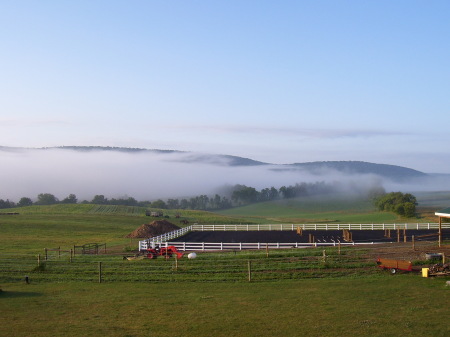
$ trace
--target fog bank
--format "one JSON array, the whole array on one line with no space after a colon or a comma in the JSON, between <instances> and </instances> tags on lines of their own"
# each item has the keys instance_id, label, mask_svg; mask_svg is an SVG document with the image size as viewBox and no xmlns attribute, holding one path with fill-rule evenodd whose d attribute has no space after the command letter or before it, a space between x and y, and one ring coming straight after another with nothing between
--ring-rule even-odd
<instances>
[{"instance_id":1,"label":"fog bank","mask_svg":"<svg viewBox=\"0 0 450 337\"><path fill-rule=\"evenodd\" d=\"M272 165L240 166L228 166L225 158L218 157L202 164L187 161L192 158L192 153L160 153L144 152L90 151L85 152L63 149L34 149L28 150L18 149L16 150L0 150L0 156L2 172L0 176L0 198L17 202L22 197L28 197L35 200L39 193L51 193L61 200L71 194L75 194L79 200L91 200L96 194L102 194L109 198L133 197L139 200L147 200L188 197L203 194L210 195L216 193L221 186L240 184L250 186L259 190L268 187L278 188L304 182L338 182L344 192L349 193L380 185L388 191L393 190L407 191L418 190L439 190L450 189L450 182L447 176L432 177L406 185L385 181L374 175L348 175L334 171L324 172L320 175L314 175L298 170L278 171Z\"/></svg>"}]
</instances>

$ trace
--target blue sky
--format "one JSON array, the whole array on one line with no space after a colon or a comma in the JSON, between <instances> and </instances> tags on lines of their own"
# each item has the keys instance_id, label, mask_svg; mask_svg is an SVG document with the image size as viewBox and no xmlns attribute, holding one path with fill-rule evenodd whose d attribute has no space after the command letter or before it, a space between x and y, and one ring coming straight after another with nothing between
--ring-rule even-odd
<instances>
[{"instance_id":1,"label":"blue sky","mask_svg":"<svg viewBox=\"0 0 450 337\"><path fill-rule=\"evenodd\" d=\"M118 146L191 151L235 155L273 163L286 163L333 160L359 160L405 166L427 172L450 173L449 141L446 128L450 123L450 20L450 2L444 1L113 1L6 1L0 2L0 146L36 147L74 145Z\"/></svg>"}]
</instances>

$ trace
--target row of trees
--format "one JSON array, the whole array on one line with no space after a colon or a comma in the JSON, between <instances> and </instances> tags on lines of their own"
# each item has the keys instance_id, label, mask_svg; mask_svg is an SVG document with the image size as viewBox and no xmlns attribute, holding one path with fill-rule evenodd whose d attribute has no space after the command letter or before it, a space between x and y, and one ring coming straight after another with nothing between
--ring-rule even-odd
<instances>
[{"instance_id":1,"label":"row of trees","mask_svg":"<svg viewBox=\"0 0 450 337\"><path fill-rule=\"evenodd\" d=\"M230 208L236 206L240 206L258 202L274 200L282 198L291 198L295 197L328 192L332 190L332 186L322 182L318 183L303 183L290 186L283 186L277 190L275 187L265 188L259 191L254 188L243 185L236 185L230 188L222 195L216 194L213 196L202 195L189 198L163 200L159 199L154 201L138 201L133 197L114 199L116 198L109 199L102 195L95 195L91 201L84 200L80 203L87 203L105 205L121 205L150 207L166 209L184 209L207 210L217 210ZM17 204L8 200L5 201L0 199L0 208L9 208L36 205L69 204L77 204L78 200L75 194L70 194L65 198L60 200L54 195L50 193L42 193L37 196L37 199L34 203L30 197L22 197Z\"/></svg>"},{"instance_id":2,"label":"row of trees","mask_svg":"<svg viewBox=\"0 0 450 337\"><path fill-rule=\"evenodd\" d=\"M272 187L263 189L259 191L252 187L244 185L235 185L226 192L227 196L223 196L216 194L213 196L202 195L189 198L148 201L138 201L132 197L114 199L116 198L109 199L102 195L95 195L91 201L84 200L80 203L107 205L115 205L138 206L162 209L183 209L206 210L218 210L260 202L289 198L326 194L332 193L337 191L339 187L335 184L329 184L322 182L316 182L314 183L302 183L289 186L283 186L278 189ZM377 208L381 211L390 211L405 217L411 217L415 216L417 201L413 195L408 193L404 194L400 192L385 193L382 188L378 187L366 192L368 197L372 197ZM37 200L34 203L31 198L25 197L21 198L17 204L8 200L4 200L0 199L0 208L9 208L36 205L69 204L77 204L78 200L75 194L70 194L65 198L60 200L50 193L42 193L37 196Z\"/></svg>"},{"instance_id":3,"label":"row of trees","mask_svg":"<svg viewBox=\"0 0 450 337\"><path fill-rule=\"evenodd\" d=\"M272 187L263 189L259 191L252 187L248 187L244 185L235 185L231 195L231 199L235 205L242 205L259 202L269 201L279 199L284 199L330 193L337 191L337 186L333 184L328 184L324 182L316 182L314 183L303 183L287 186L283 186L278 189Z\"/></svg>"},{"instance_id":4,"label":"row of trees","mask_svg":"<svg viewBox=\"0 0 450 337\"><path fill-rule=\"evenodd\" d=\"M35 205L41 205L64 204L77 204L78 200L75 194L71 194L64 199L60 200L52 194L48 193L42 193L37 196L37 199L34 203L31 198L27 197L22 197L17 203L7 200L0 199L0 208L6 208L21 207ZM97 195L90 201L84 200L79 203L106 204L117 205L140 206L148 206L149 201L142 202L138 202L136 199L132 198L111 199L109 200L102 195Z\"/></svg>"},{"instance_id":5,"label":"row of trees","mask_svg":"<svg viewBox=\"0 0 450 337\"><path fill-rule=\"evenodd\" d=\"M401 216L410 217L414 217L416 213L417 200L415 196L409 193L404 194L400 192L391 192L378 197L374 199L375 206L381 211L386 211L393 212Z\"/></svg>"},{"instance_id":6,"label":"row of trees","mask_svg":"<svg viewBox=\"0 0 450 337\"><path fill-rule=\"evenodd\" d=\"M66 198L60 201L52 194L46 193L38 194L37 201L33 202L31 198L27 197L22 197L17 204L15 203L7 199L7 200L0 199L0 209L7 208L21 207L34 205L47 205L61 203L77 203L76 195L71 194Z\"/></svg>"}]
</instances>

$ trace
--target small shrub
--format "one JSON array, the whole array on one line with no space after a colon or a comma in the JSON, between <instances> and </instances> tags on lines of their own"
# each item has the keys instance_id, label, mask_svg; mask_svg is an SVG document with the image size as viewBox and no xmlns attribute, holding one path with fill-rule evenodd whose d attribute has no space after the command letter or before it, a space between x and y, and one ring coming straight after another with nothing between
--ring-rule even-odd
<instances>
[{"instance_id":1,"label":"small shrub","mask_svg":"<svg viewBox=\"0 0 450 337\"><path fill-rule=\"evenodd\" d=\"M45 272L46 268L46 264L44 263L42 263L38 265L32 269L32 272Z\"/></svg>"}]
</instances>

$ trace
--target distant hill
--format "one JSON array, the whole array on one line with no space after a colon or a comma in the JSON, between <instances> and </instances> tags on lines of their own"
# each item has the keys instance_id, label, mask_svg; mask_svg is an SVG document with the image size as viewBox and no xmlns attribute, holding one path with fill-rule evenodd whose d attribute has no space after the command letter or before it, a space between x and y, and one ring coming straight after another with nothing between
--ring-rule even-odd
<instances>
[{"instance_id":1,"label":"distant hill","mask_svg":"<svg viewBox=\"0 0 450 337\"><path fill-rule=\"evenodd\" d=\"M361 161L325 161L285 164L271 164L237 156L216 154L208 154L183 151L117 147L87 146L62 146L60 147L50 147L35 149L36 150L42 150L57 149L83 152L98 151L108 151L126 153L138 153L143 154L148 153L166 155L178 155L170 158L171 161L176 162L199 164L208 164L220 166L242 166L246 167L251 166L270 166L271 171L300 171L314 175L320 175L332 172L337 172L351 175L358 174L370 174L375 175L395 181L401 182L419 178L429 177L430 175L416 170L400 166L365 162ZM26 150L23 148L18 148L0 147L0 150L8 151L19 150Z\"/></svg>"},{"instance_id":2,"label":"distant hill","mask_svg":"<svg viewBox=\"0 0 450 337\"><path fill-rule=\"evenodd\" d=\"M347 174L375 174L392 180L403 181L410 179L427 177L427 174L416 170L404 167L385 164L379 164L360 161L325 161L323 162L295 163L287 166L292 167L306 171L310 173L317 174L325 173L328 171L332 170Z\"/></svg>"}]
</instances>

